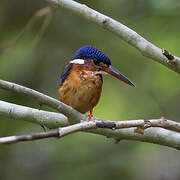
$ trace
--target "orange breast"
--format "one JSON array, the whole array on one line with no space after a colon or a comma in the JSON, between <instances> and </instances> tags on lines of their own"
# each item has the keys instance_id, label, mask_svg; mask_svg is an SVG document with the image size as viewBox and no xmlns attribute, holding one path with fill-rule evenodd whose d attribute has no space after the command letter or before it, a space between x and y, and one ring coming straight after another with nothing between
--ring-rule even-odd
<instances>
[{"instance_id":1,"label":"orange breast","mask_svg":"<svg viewBox=\"0 0 180 180\"><path fill-rule=\"evenodd\" d=\"M102 79L100 76L94 73L93 69L87 69L89 68L84 69L83 67L73 66L73 67L69 75L62 85L59 89L58 91L60 98L61 101L66 104L69 105L78 111L82 113L84 113L88 111L95 106L96 106L99 100L101 94L102 88L102 83L103 85Z\"/></svg>"}]
</instances>

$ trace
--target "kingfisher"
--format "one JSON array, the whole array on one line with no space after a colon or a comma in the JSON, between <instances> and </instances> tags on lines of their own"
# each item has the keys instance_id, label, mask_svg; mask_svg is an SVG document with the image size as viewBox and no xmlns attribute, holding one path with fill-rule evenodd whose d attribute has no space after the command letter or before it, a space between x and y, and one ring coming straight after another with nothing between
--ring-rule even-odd
<instances>
[{"instance_id":1,"label":"kingfisher","mask_svg":"<svg viewBox=\"0 0 180 180\"><path fill-rule=\"evenodd\" d=\"M111 61L107 55L100 50L92 46L86 45L77 50L74 56L65 66L60 78L60 86L58 90L59 98L60 96L60 101L72 107L78 111L82 113L90 112L88 120L92 119L93 113L93 109L97 104L100 98L102 89L103 81L102 74L109 74L131 86L136 87L127 77L122 74L111 65ZM68 117L67 119L69 123L70 122Z\"/></svg>"}]
</instances>

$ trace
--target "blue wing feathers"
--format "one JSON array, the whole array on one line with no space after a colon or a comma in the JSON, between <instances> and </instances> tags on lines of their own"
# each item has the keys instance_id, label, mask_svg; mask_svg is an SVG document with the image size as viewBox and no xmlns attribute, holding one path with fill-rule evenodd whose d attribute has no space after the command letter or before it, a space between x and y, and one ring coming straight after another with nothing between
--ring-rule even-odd
<instances>
[{"instance_id":1,"label":"blue wing feathers","mask_svg":"<svg viewBox=\"0 0 180 180\"><path fill-rule=\"evenodd\" d=\"M72 68L73 64L71 63L67 63L65 66L64 70L61 75L60 80L60 87L62 85L65 80L68 76Z\"/></svg>"}]
</instances>

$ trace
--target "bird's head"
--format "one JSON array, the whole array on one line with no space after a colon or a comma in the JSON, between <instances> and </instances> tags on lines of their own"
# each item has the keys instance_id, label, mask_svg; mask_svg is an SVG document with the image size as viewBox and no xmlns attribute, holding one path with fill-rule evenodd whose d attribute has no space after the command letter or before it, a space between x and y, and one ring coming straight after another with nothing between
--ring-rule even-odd
<instances>
[{"instance_id":1,"label":"bird's head","mask_svg":"<svg viewBox=\"0 0 180 180\"><path fill-rule=\"evenodd\" d=\"M108 56L101 51L96 48L95 47L86 45L86 46L81 47L75 54L71 63L76 64L91 66L93 66L97 74L102 74L107 73L126 83L130 85L134 87L136 86L126 77L117 70L111 66L111 62Z\"/></svg>"}]
</instances>

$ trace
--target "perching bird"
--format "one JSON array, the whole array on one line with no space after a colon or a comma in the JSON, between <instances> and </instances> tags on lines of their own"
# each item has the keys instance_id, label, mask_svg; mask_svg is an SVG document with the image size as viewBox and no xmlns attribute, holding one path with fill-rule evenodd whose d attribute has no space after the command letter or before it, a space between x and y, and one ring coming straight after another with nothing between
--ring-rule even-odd
<instances>
[{"instance_id":1,"label":"perching bird","mask_svg":"<svg viewBox=\"0 0 180 180\"><path fill-rule=\"evenodd\" d=\"M103 80L102 74L109 74L126 83L134 87L136 86L117 70L111 66L111 62L107 55L106 55L101 51L94 47L86 45L80 48L75 54L72 60L67 63L63 72L60 78L60 87L58 91L61 101L66 104L72 107L78 111L84 113L90 111L89 121L93 115L92 113L93 109L97 104L101 95Z\"/></svg>"}]
</instances>

